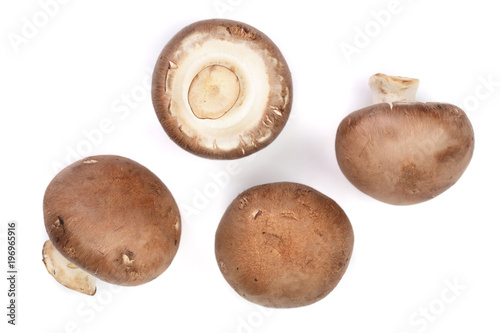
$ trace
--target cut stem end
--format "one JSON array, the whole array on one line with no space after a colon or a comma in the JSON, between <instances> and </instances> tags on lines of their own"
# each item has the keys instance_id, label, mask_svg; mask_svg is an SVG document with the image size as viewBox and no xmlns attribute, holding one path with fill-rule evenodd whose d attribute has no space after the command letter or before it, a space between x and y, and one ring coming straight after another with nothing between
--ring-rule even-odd
<instances>
[{"instance_id":1,"label":"cut stem end","mask_svg":"<svg viewBox=\"0 0 500 333\"><path fill-rule=\"evenodd\" d=\"M372 91L373 104L384 103L388 103L392 105L393 102L404 101L414 101L419 84L419 80L411 78L396 76L391 76L379 73L370 77L369 81L369 85Z\"/></svg>"},{"instance_id":2,"label":"cut stem end","mask_svg":"<svg viewBox=\"0 0 500 333\"><path fill-rule=\"evenodd\" d=\"M93 276L87 273L69 261L58 252L49 239L44 244L42 253L43 255L43 261L48 272L61 284L68 288L89 295L94 295L96 292L96 278Z\"/></svg>"}]
</instances>

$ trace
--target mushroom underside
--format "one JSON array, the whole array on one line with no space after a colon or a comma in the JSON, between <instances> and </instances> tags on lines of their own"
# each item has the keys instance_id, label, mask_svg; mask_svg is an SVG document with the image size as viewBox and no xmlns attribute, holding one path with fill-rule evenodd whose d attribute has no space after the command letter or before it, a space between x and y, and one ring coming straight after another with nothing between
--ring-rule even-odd
<instances>
[{"instance_id":1,"label":"mushroom underside","mask_svg":"<svg viewBox=\"0 0 500 333\"><path fill-rule=\"evenodd\" d=\"M186 150L199 156L217 159L233 159L249 155L269 145L281 131L287 121L291 107L292 95L291 75L283 55L272 41L260 31L243 23L229 20L208 20L194 23L180 31L164 48L157 62L153 77L153 89L152 93L154 108L162 126L173 141Z\"/></svg>"}]
</instances>

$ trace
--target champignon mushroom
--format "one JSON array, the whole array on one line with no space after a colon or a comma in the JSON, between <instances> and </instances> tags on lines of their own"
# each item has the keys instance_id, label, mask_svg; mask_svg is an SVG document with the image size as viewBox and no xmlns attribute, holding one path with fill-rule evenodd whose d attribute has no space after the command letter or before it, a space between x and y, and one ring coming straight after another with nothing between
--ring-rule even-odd
<instances>
[{"instance_id":1,"label":"champignon mushroom","mask_svg":"<svg viewBox=\"0 0 500 333\"><path fill-rule=\"evenodd\" d=\"M197 155L214 159L234 159L249 155L267 146L278 136L288 119L292 102L292 81L288 66L278 47L262 32L244 23L222 19L213 19L193 23L180 31L166 44L159 57L154 70L152 86L152 100L157 115L164 129L173 141L186 150Z\"/></svg>"},{"instance_id":2,"label":"champignon mushroom","mask_svg":"<svg viewBox=\"0 0 500 333\"><path fill-rule=\"evenodd\" d=\"M373 100L375 104L354 112L347 116L338 127L335 144L337 160L341 170L350 182L361 191L381 201L396 205L406 205L419 203L435 197L449 188L459 179L466 169L472 157L474 146L474 135L472 126L465 112L455 105L443 103L423 103L414 101L419 81L415 79L377 74L370 78L369 83L373 93Z\"/></svg>"},{"instance_id":3,"label":"champignon mushroom","mask_svg":"<svg viewBox=\"0 0 500 333\"><path fill-rule=\"evenodd\" d=\"M227 209L220 222L215 236L215 255L222 274L232 288L243 297L252 302L268 307L287 308L303 306L314 303L329 294L338 283L346 270L352 253L354 236L350 222L345 213L337 203L325 195L308 186L295 183L283 182L255 186L238 195Z\"/></svg>"},{"instance_id":4,"label":"champignon mushroom","mask_svg":"<svg viewBox=\"0 0 500 333\"><path fill-rule=\"evenodd\" d=\"M44 246L43 252L44 262L49 273L64 285L72 289L91 295L95 293L94 276L109 283L127 286L139 285L155 279L170 265L178 249L181 231L180 213L174 199L168 189L157 176L145 167L136 162L124 157L109 155L88 157L70 165L57 174L47 187L43 202L45 226L50 240Z\"/></svg>"}]
</instances>

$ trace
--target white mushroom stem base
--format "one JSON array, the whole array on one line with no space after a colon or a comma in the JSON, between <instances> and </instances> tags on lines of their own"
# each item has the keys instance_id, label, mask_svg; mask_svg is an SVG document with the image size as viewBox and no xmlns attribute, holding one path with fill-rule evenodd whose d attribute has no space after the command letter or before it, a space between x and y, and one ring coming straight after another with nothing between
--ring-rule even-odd
<instances>
[{"instance_id":1,"label":"white mushroom stem base","mask_svg":"<svg viewBox=\"0 0 500 333\"><path fill-rule=\"evenodd\" d=\"M370 77L369 81L369 85L372 91L373 104L384 103L388 103L392 106L392 102L410 102L414 101L419 84L419 80L417 79L395 76L390 76L378 73Z\"/></svg>"},{"instance_id":2,"label":"white mushroom stem base","mask_svg":"<svg viewBox=\"0 0 500 333\"><path fill-rule=\"evenodd\" d=\"M61 284L68 288L89 295L94 295L96 292L96 278L93 276L87 273L69 261L58 252L49 239L44 244L42 253L43 255L43 261L48 272Z\"/></svg>"}]
</instances>

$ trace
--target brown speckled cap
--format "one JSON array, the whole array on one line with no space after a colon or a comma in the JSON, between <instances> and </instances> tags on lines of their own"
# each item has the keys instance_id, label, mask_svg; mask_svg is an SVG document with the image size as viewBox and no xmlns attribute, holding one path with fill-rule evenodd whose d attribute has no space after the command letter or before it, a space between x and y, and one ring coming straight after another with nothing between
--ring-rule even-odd
<instances>
[{"instance_id":1,"label":"brown speckled cap","mask_svg":"<svg viewBox=\"0 0 500 333\"><path fill-rule=\"evenodd\" d=\"M51 182L46 189L43 203L45 226L51 242L60 254L76 266L104 281L120 285L138 285L149 281L159 276L171 263L178 249L181 230L179 210L171 194L163 182L148 169L134 161L120 156L105 155L90 157L76 162L62 170Z\"/></svg>"},{"instance_id":2,"label":"brown speckled cap","mask_svg":"<svg viewBox=\"0 0 500 333\"><path fill-rule=\"evenodd\" d=\"M474 134L472 126L465 112L453 104L430 102L425 103L414 100L419 81L415 79L377 74L369 78L369 84L372 89L374 104L353 112L344 118L337 129L335 147L338 164L346 177L356 188L378 200L395 205L406 205L419 203L433 198L442 193L458 181L471 161L474 148Z\"/></svg>"},{"instance_id":3,"label":"brown speckled cap","mask_svg":"<svg viewBox=\"0 0 500 333\"><path fill-rule=\"evenodd\" d=\"M261 185L251 188L238 195L227 209L217 229L215 241L215 253L220 270L227 281L237 293L248 300L263 306L285 308L304 306L316 302L330 293L338 283L346 270L352 253L354 239L352 227L345 213L334 200L310 187L295 183L284 182Z\"/></svg>"}]
</instances>

